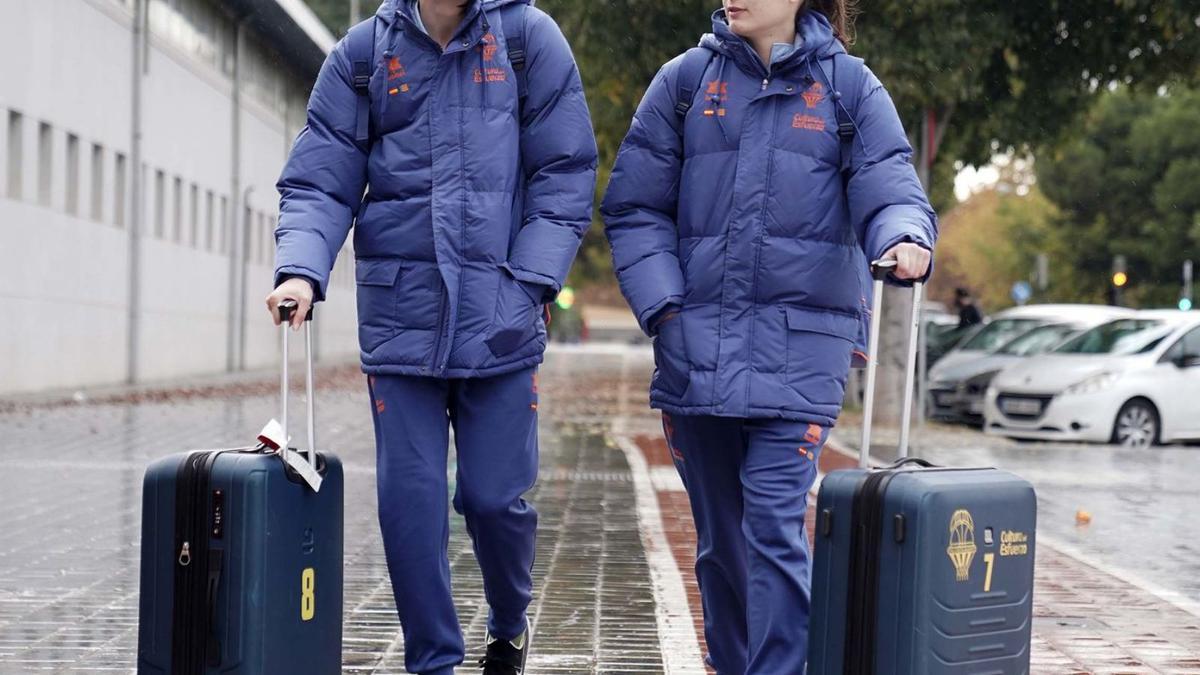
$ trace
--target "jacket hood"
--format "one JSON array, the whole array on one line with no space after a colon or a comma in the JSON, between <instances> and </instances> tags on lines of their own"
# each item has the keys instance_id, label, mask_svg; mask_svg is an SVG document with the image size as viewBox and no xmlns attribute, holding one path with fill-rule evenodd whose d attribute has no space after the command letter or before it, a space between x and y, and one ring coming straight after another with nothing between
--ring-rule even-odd
<instances>
[{"instance_id":1,"label":"jacket hood","mask_svg":"<svg viewBox=\"0 0 1200 675\"><path fill-rule=\"evenodd\" d=\"M383 0L375 15L389 23L397 13L408 13L410 4L409 0ZM481 8L487 12L510 4L523 3L532 5L535 0L474 0L467 12L468 17Z\"/></svg>"},{"instance_id":2,"label":"jacket hood","mask_svg":"<svg viewBox=\"0 0 1200 675\"><path fill-rule=\"evenodd\" d=\"M782 66L811 58L823 58L845 52L843 45L836 39L831 25L826 17L818 11L804 10L797 15L797 32L799 39L799 48L783 61ZM763 66L749 42L744 38L734 33L728 24L725 9L718 9L712 16L713 32L703 35L698 45L733 60L744 68L760 70Z\"/></svg>"}]
</instances>

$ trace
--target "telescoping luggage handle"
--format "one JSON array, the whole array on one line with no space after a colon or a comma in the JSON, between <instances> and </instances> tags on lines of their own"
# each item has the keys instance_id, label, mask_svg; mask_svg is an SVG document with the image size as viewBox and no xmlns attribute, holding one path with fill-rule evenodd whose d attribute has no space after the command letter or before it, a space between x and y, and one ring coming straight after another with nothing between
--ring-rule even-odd
<instances>
[{"instance_id":1,"label":"telescoping luggage handle","mask_svg":"<svg viewBox=\"0 0 1200 675\"><path fill-rule=\"evenodd\" d=\"M285 300L279 304L282 331L282 361L280 391L281 405L280 424L284 441L278 448L278 453L285 463L295 469L315 490L319 490L321 478L317 470L317 462L315 432L314 373L312 347L312 328L313 312L311 308L305 318L304 326L305 344L305 371L307 434L308 445L304 452L308 461L293 461L294 454L287 451L288 442L289 408L289 337L291 320L298 305L292 300Z\"/></svg>"},{"instance_id":2,"label":"telescoping luggage handle","mask_svg":"<svg viewBox=\"0 0 1200 675\"><path fill-rule=\"evenodd\" d=\"M893 259L883 259L871 263L871 271L874 282L874 293L868 345L868 358L863 411L862 436L860 447L860 468L869 468L870 445L874 408L884 281L897 268L898 262ZM907 348L905 382L898 453L901 460L909 457L909 440L917 351L917 342L923 296L923 284L916 281L913 285L913 299Z\"/></svg>"}]
</instances>

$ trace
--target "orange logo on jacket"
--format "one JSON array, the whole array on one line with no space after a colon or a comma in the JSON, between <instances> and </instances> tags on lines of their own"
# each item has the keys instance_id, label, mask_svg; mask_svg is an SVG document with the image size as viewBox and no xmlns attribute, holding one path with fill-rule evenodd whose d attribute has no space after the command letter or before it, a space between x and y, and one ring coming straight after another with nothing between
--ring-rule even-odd
<instances>
[{"instance_id":1,"label":"orange logo on jacket","mask_svg":"<svg viewBox=\"0 0 1200 675\"><path fill-rule=\"evenodd\" d=\"M407 75L406 69L397 57L392 56L387 63L387 80L389 83L402 78ZM390 86L388 89L388 95L395 95L399 93L406 93L411 89L407 83L401 83L397 86Z\"/></svg>"},{"instance_id":2,"label":"orange logo on jacket","mask_svg":"<svg viewBox=\"0 0 1200 675\"><path fill-rule=\"evenodd\" d=\"M716 116L721 117L726 116L726 111L725 104L728 98L728 82L724 81L714 80L709 83L706 90L706 95L708 106L704 111L704 115L710 117Z\"/></svg>"},{"instance_id":3,"label":"orange logo on jacket","mask_svg":"<svg viewBox=\"0 0 1200 675\"><path fill-rule=\"evenodd\" d=\"M389 81L401 78L406 75L406 69L400 61L398 57L393 56L389 61L387 67Z\"/></svg>"},{"instance_id":4,"label":"orange logo on jacket","mask_svg":"<svg viewBox=\"0 0 1200 675\"><path fill-rule=\"evenodd\" d=\"M825 99L824 90L824 86L819 82L814 82L809 89L802 94L804 100L808 109L814 109Z\"/></svg>"},{"instance_id":5,"label":"orange logo on jacket","mask_svg":"<svg viewBox=\"0 0 1200 675\"><path fill-rule=\"evenodd\" d=\"M488 67L484 69L478 68L474 69L473 80L476 84L499 82L503 82L507 81L507 71L503 68Z\"/></svg>"},{"instance_id":6,"label":"orange logo on jacket","mask_svg":"<svg viewBox=\"0 0 1200 675\"><path fill-rule=\"evenodd\" d=\"M481 48L484 61L488 62L493 61L498 48L495 36L491 33L487 33L482 38L483 44Z\"/></svg>"},{"instance_id":7,"label":"orange logo on jacket","mask_svg":"<svg viewBox=\"0 0 1200 675\"><path fill-rule=\"evenodd\" d=\"M823 132L826 128L826 122L824 118L819 116L798 113L793 116L792 128L812 131Z\"/></svg>"}]
</instances>

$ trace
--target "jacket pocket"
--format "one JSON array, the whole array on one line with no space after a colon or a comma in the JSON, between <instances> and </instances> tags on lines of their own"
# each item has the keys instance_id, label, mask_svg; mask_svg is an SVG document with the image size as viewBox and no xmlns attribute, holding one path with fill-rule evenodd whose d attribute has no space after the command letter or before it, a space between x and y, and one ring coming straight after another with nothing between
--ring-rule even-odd
<instances>
[{"instance_id":1,"label":"jacket pocket","mask_svg":"<svg viewBox=\"0 0 1200 675\"><path fill-rule=\"evenodd\" d=\"M825 406L842 404L845 384L850 368L854 341L859 331L859 319L851 315L825 310L786 306L785 312L788 331L786 372L787 384L811 404Z\"/></svg>"},{"instance_id":2,"label":"jacket pocket","mask_svg":"<svg viewBox=\"0 0 1200 675\"><path fill-rule=\"evenodd\" d=\"M356 296L360 347L365 352L371 352L380 345L398 334L397 309L397 286L401 273L401 261L397 259L358 259L356 263Z\"/></svg>"},{"instance_id":3,"label":"jacket pocket","mask_svg":"<svg viewBox=\"0 0 1200 675\"><path fill-rule=\"evenodd\" d=\"M658 331L653 340L653 347L656 369L654 376L654 387L682 399L688 387L690 379L690 367L685 336L682 326L682 315L677 315L660 324Z\"/></svg>"},{"instance_id":4,"label":"jacket pocket","mask_svg":"<svg viewBox=\"0 0 1200 675\"><path fill-rule=\"evenodd\" d=\"M532 296L525 288L524 284L510 275L507 271L500 269L501 277L496 300L496 310L493 318L491 331L486 341L487 346L495 357L503 357L516 351L530 338L536 329L539 305L539 299Z\"/></svg>"}]
</instances>

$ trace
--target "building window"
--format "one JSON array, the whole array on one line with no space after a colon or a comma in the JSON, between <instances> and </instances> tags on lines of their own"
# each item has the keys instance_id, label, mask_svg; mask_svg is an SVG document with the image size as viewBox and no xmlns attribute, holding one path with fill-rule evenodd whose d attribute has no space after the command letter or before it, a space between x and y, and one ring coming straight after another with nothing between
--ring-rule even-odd
<instances>
[{"instance_id":1,"label":"building window","mask_svg":"<svg viewBox=\"0 0 1200 675\"><path fill-rule=\"evenodd\" d=\"M165 173L161 170L156 170L155 175L155 192L154 213L155 217L154 236L158 238L164 238L165 228Z\"/></svg>"},{"instance_id":2,"label":"building window","mask_svg":"<svg viewBox=\"0 0 1200 675\"><path fill-rule=\"evenodd\" d=\"M68 133L66 146L65 205L66 212L71 215L79 215L79 138L74 134Z\"/></svg>"},{"instance_id":3,"label":"building window","mask_svg":"<svg viewBox=\"0 0 1200 675\"><path fill-rule=\"evenodd\" d=\"M249 245L250 237L247 236L250 231L252 231L254 223L253 218L253 213L249 206L244 206L242 215L243 231L243 235L242 240L244 245L241 257L246 263L251 260L250 252L251 246Z\"/></svg>"},{"instance_id":4,"label":"building window","mask_svg":"<svg viewBox=\"0 0 1200 675\"><path fill-rule=\"evenodd\" d=\"M173 183L173 203L172 222L172 240L176 242L182 242L183 216L183 182L181 176L175 176Z\"/></svg>"},{"instance_id":5,"label":"building window","mask_svg":"<svg viewBox=\"0 0 1200 675\"><path fill-rule=\"evenodd\" d=\"M126 206L126 159L125 155L121 153L117 153L115 157L114 180L114 212L113 214L114 224L120 227L124 227L126 223L125 204Z\"/></svg>"},{"instance_id":6,"label":"building window","mask_svg":"<svg viewBox=\"0 0 1200 675\"><path fill-rule=\"evenodd\" d=\"M7 197L16 200L22 199L23 129L23 117L21 113L9 110L7 130Z\"/></svg>"},{"instance_id":7,"label":"building window","mask_svg":"<svg viewBox=\"0 0 1200 675\"><path fill-rule=\"evenodd\" d=\"M38 203L43 206L50 206L52 197L53 160L52 155L53 148L52 129L51 125L42 121L39 125L38 143L39 151L38 182Z\"/></svg>"},{"instance_id":8,"label":"building window","mask_svg":"<svg viewBox=\"0 0 1200 675\"><path fill-rule=\"evenodd\" d=\"M214 217L214 194L212 190L207 190L205 198L205 220L203 244L205 251L213 251Z\"/></svg>"},{"instance_id":9,"label":"building window","mask_svg":"<svg viewBox=\"0 0 1200 675\"><path fill-rule=\"evenodd\" d=\"M277 226L277 220L276 216L272 215L268 217L268 224L265 242L266 249L265 254L265 263L269 266L273 266L274 261L275 243L275 233Z\"/></svg>"},{"instance_id":10,"label":"building window","mask_svg":"<svg viewBox=\"0 0 1200 675\"><path fill-rule=\"evenodd\" d=\"M189 204L190 208L189 217L189 245L193 247L197 246L198 242L199 212L199 198L198 187L194 182L190 187L190 197Z\"/></svg>"},{"instance_id":11,"label":"building window","mask_svg":"<svg viewBox=\"0 0 1200 675\"><path fill-rule=\"evenodd\" d=\"M104 150L99 144L93 144L92 148L91 171L91 192L90 217L95 221L100 223L103 219L103 198L104 176Z\"/></svg>"},{"instance_id":12,"label":"building window","mask_svg":"<svg viewBox=\"0 0 1200 675\"><path fill-rule=\"evenodd\" d=\"M219 220L220 226L217 244L218 251L223 255L229 253L229 226L230 218L228 197L220 196L220 207Z\"/></svg>"}]
</instances>

